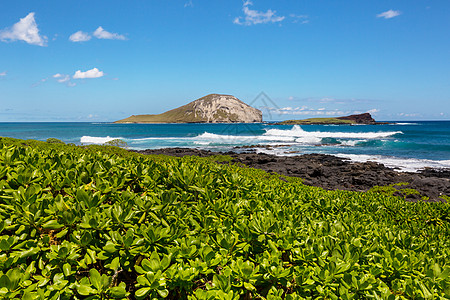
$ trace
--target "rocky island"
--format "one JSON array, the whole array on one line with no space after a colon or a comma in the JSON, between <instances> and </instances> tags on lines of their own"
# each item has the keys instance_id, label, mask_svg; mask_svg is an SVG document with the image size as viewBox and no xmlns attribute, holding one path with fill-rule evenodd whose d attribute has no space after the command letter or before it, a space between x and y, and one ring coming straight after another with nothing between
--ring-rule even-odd
<instances>
[{"instance_id":1,"label":"rocky island","mask_svg":"<svg viewBox=\"0 0 450 300\"><path fill-rule=\"evenodd\" d=\"M288 120L276 123L274 125L322 125L326 124L337 125L341 125L349 124L347 125L358 124L372 125L379 124L387 124L384 122L376 122L369 113L365 113L361 114L357 114L353 115L334 118L312 118L300 120Z\"/></svg>"},{"instance_id":2,"label":"rocky island","mask_svg":"<svg viewBox=\"0 0 450 300\"><path fill-rule=\"evenodd\" d=\"M250 106L233 96L220 94L210 94L178 108L159 114L133 115L130 117L114 122L117 123L251 123L262 122L262 112L259 110Z\"/></svg>"}]
</instances>

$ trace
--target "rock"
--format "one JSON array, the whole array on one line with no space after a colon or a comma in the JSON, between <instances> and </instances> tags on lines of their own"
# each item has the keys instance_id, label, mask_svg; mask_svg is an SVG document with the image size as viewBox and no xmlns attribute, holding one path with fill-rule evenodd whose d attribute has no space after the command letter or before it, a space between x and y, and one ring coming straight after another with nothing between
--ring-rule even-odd
<instances>
[{"instance_id":1,"label":"rock","mask_svg":"<svg viewBox=\"0 0 450 300\"><path fill-rule=\"evenodd\" d=\"M347 116L342 117L338 117L337 119L344 120L348 120L352 121L357 124L375 124L376 122L369 113L364 113L362 114L358 114Z\"/></svg>"},{"instance_id":2,"label":"rock","mask_svg":"<svg viewBox=\"0 0 450 300\"><path fill-rule=\"evenodd\" d=\"M353 115L334 118L312 118L300 120L288 120L276 123L273 125L323 125L328 124L341 125L364 124L370 125L383 124L389 124L386 122L376 122L369 113L364 113L362 114L357 114Z\"/></svg>"},{"instance_id":3,"label":"rock","mask_svg":"<svg viewBox=\"0 0 450 300\"><path fill-rule=\"evenodd\" d=\"M349 160L330 155L320 154L307 154L296 156L278 156L266 154L228 152L220 153L198 149L180 148L163 149L136 151L145 154L163 154L177 156L191 155L204 156L223 154L231 156L234 162L238 162L250 167L264 170L268 172L274 172L282 176L299 177L304 184L321 187L328 190L337 190L367 191L376 186L383 186L392 185L397 190L396 195L403 197L408 201L416 201L426 197L431 201L445 201L443 195L450 196L450 169L438 170L427 169L421 173L398 172L381 164L373 162L356 163ZM415 189L418 193L411 193L408 189ZM409 185L394 185L405 182Z\"/></svg>"},{"instance_id":4,"label":"rock","mask_svg":"<svg viewBox=\"0 0 450 300\"><path fill-rule=\"evenodd\" d=\"M114 122L117 123L247 123L262 122L262 112L259 110L248 105L235 97L230 95L210 94L178 108L156 115L134 115L125 119Z\"/></svg>"}]
</instances>

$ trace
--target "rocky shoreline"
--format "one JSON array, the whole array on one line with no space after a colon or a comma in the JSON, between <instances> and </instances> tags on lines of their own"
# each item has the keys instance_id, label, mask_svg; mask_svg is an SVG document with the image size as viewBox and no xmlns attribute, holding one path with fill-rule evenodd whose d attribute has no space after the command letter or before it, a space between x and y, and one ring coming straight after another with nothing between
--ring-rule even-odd
<instances>
[{"instance_id":1,"label":"rocky shoreline","mask_svg":"<svg viewBox=\"0 0 450 300\"><path fill-rule=\"evenodd\" d=\"M367 191L375 186L384 186L393 185L397 190L396 195L402 196L408 201L416 201L426 196L429 201L444 201L443 195L450 196L450 169L437 170L433 169L423 169L416 173L408 172L399 172L375 162L356 162L330 155L320 154L307 154L295 156L278 156L266 154L227 152L214 152L205 150L186 148L163 148L161 149L135 151L144 154L161 154L179 157L189 155L204 157L215 155L227 155L233 158L232 162L241 163L246 166L285 176L302 178L304 184L323 188L329 190ZM409 193L412 191L403 189L414 189L419 193ZM409 185L394 185L405 182Z\"/></svg>"}]
</instances>

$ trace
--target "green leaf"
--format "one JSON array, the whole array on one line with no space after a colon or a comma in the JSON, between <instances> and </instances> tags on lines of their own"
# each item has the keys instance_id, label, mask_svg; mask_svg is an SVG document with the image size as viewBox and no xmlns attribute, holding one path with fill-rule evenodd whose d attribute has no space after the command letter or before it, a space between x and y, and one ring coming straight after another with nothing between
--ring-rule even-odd
<instances>
[{"instance_id":1,"label":"green leaf","mask_svg":"<svg viewBox=\"0 0 450 300\"><path fill-rule=\"evenodd\" d=\"M125 288L125 286L116 286L118 287L113 287L109 290L111 297L116 298L123 298L127 296L128 294L128 293Z\"/></svg>"},{"instance_id":2,"label":"green leaf","mask_svg":"<svg viewBox=\"0 0 450 300\"><path fill-rule=\"evenodd\" d=\"M45 229L58 229L64 227L64 225L63 224L59 224L57 220L51 220L42 225L42 227Z\"/></svg>"},{"instance_id":3,"label":"green leaf","mask_svg":"<svg viewBox=\"0 0 450 300\"><path fill-rule=\"evenodd\" d=\"M136 291L135 294L136 297L141 298L145 297L151 290L151 288L149 287L146 287L142 288Z\"/></svg>"},{"instance_id":4,"label":"green leaf","mask_svg":"<svg viewBox=\"0 0 450 300\"><path fill-rule=\"evenodd\" d=\"M250 290L248 291L253 291L257 289L250 283L246 282L243 283L245 289Z\"/></svg>"},{"instance_id":5,"label":"green leaf","mask_svg":"<svg viewBox=\"0 0 450 300\"><path fill-rule=\"evenodd\" d=\"M9 278L6 274L3 274L0 278L0 288L5 288L9 290L11 286L11 282Z\"/></svg>"},{"instance_id":6,"label":"green leaf","mask_svg":"<svg viewBox=\"0 0 450 300\"><path fill-rule=\"evenodd\" d=\"M82 284L78 284L76 288L79 294L83 296L86 296L98 294L98 291L94 289L87 285Z\"/></svg>"},{"instance_id":7,"label":"green leaf","mask_svg":"<svg viewBox=\"0 0 450 300\"><path fill-rule=\"evenodd\" d=\"M90 269L89 273L90 277L90 281L93 286L98 290L100 291L102 287L101 275L100 274L96 269Z\"/></svg>"},{"instance_id":8,"label":"green leaf","mask_svg":"<svg viewBox=\"0 0 450 300\"><path fill-rule=\"evenodd\" d=\"M120 266L120 259L119 257L115 257L111 262L111 263L106 265L105 267L106 267L112 270L117 271Z\"/></svg>"},{"instance_id":9,"label":"green leaf","mask_svg":"<svg viewBox=\"0 0 450 300\"><path fill-rule=\"evenodd\" d=\"M71 265L67 263L63 265L63 272L66 277L68 277L71 273Z\"/></svg>"},{"instance_id":10,"label":"green leaf","mask_svg":"<svg viewBox=\"0 0 450 300\"><path fill-rule=\"evenodd\" d=\"M157 291L159 295L163 298L165 298L169 295L169 291L166 289L158 289Z\"/></svg>"}]
</instances>

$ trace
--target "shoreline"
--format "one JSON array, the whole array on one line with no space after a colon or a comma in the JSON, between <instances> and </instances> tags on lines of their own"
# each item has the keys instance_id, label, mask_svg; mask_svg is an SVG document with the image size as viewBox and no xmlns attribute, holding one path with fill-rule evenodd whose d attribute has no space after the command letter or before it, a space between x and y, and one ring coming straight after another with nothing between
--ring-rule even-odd
<instances>
[{"instance_id":1,"label":"shoreline","mask_svg":"<svg viewBox=\"0 0 450 300\"><path fill-rule=\"evenodd\" d=\"M231 163L240 163L246 166L263 170L270 173L276 173L282 176L302 178L304 184L323 188L327 190L347 190L365 192L376 186L390 186L395 189L394 195L402 196L408 201L417 201L427 196L427 201L447 201L440 196L450 196L450 169L438 169L426 168L418 172L400 172L376 162L355 162L348 159L326 154L306 154L291 156L278 156L270 154L251 152L240 153L231 151L227 152L217 152L192 148L159 148L161 149L129 150L146 155L160 154L179 157L186 156L192 156L206 157L216 155L226 155L232 157ZM409 185L400 184L405 182Z\"/></svg>"}]
</instances>

